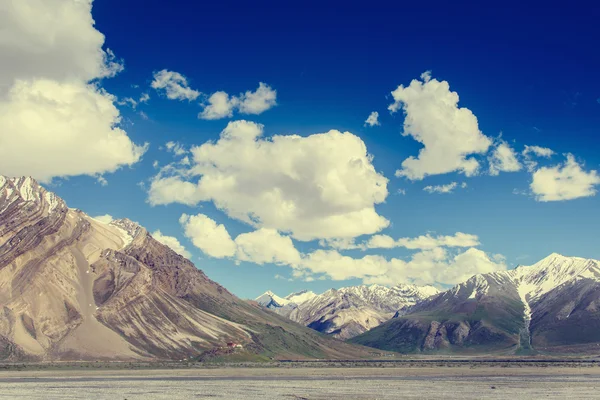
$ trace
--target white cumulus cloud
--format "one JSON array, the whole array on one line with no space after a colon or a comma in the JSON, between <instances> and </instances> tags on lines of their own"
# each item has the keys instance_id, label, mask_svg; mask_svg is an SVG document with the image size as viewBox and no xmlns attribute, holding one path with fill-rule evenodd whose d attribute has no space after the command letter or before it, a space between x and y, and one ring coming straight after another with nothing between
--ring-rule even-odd
<instances>
[{"instance_id":1,"label":"white cumulus cloud","mask_svg":"<svg viewBox=\"0 0 600 400\"><path fill-rule=\"evenodd\" d=\"M379 114L377 111L373 111L368 117L365 122L364 126L369 126L371 127L380 125L380 123L378 119L379 118Z\"/></svg>"},{"instance_id":2,"label":"white cumulus cloud","mask_svg":"<svg viewBox=\"0 0 600 400\"><path fill-rule=\"evenodd\" d=\"M134 144L120 126L121 118L115 105L116 99L91 80L113 76L124 68L110 50L103 50L104 36L95 29L91 13L91 1L56 0L0 1L0 51L3 61L0 66L0 172L7 175L29 175L48 183L52 178L80 175L94 176L101 182L105 181L101 175L138 162L145 151L147 146Z\"/></svg>"},{"instance_id":3,"label":"white cumulus cloud","mask_svg":"<svg viewBox=\"0 0 600 400\"><path fill-rule=\"evenodd\" d=\"M0 65L0 92L7 90L17 80L25 80L44 78L62 82L74 79L85 82L98 78L113 76L124 68L116 61L113 52L103 50L104 35L94 28L94 21L91 14L92 1L56 0L28 0L26 1L0 1L0 51L2 58Z\"/></svg>"},{"instance_id":4,"label":"white cumulus cloud","mask_svg":"<svg viewBox=\"0 0 600 400\"><path fill-rule=\"evenodd\" d=\"M255 231L238 235L235 240L237 247L236 259L240 261L248 261L258 264L271 263L295 266L301 261L301 255L295 247L292 240L289 236L283 236L273 229L262 228Z\"/></svg>"},{"instance_id":5,"label":"white cumulus cloud","mask_svg":"<svg viewBox=\"0 0 600 400\"><path fill-rule=\"evenodd\" d=\"M493 142L479 130L477 118L468 108L458 108L459 97L456 92L451 92L448 82L432 79L430 73L424 73L421 80L413 80L408 87L401 85L391 93L395 101L388 108L392 113L402 109L405 115L403 135L412 137L424 146L420 151L418 157L411 156L402 162L402 168L396 172L396 176L403 176L413 180L420 180L429 175L443 174L456 171L463 173L467 176L473 176L478 172L479 162L470 155L482 154L486 153Z\"/></svg>"},{"instance_id":6,"label":"white cumulus cloud","mask_svg":"<svg viewBox=\"0 0 600 400\"><path fill-rule=\"evenodd\" d=\"M414 238L403 238L396 240L384 235L377 235L368 242L368 248L380 248L405 247L412 250L418 250L409 261L394 258L388 259L378 255L368 255L358 258L341 254L338 250L320 249L307 253L302 253L297 250L291 238L272 229L263 228L247 233L241 234L232 240L224 225L220 225L205 215L188 216L184 214L180 219L187 237L207 255L218 258L228 258L236 262L245 261L259 264L272 263L290 267L295 278L310 281L317 279L329 278L334 280L361 279L365 283L379 283L389 285L404 283L429 284L452 284L460 282L477 273L485 273L507 269L504 260L501 256L489 256L484 252L473 247L480 244L477 236L459 232L452 236L436 236L425 235ZM366 249L365 244L356 246L349 242L332 241L341 247ZM471 247L461 252L449 252L447 248Z\"/></svg>"},{"instance_id":7,"label":"white cumulus cloud","mask_svg":"<svg viewBox=\"0 0 600 400\"><path fill-rule=\"evenodd\" d=\"M237 104L237 99L234 97L230 99L229 95L223 91L219 91L212 94L207 100L207 104L202 112L198 116L199 118L207 120L213 120L231 117L233 116L233 111Z\"/></svg>"},{"instance_id":8,"label":"white cumulus cloud","mask_svg":"<svg viewBox=\"0 0 600 400\"><path fill-rule=\"evenodd\" d=\"M187 78L180 73L164 69L154 73L153 77L154 79L151 83L151 87L165 94L168 99L175 100L186 100L191 101L196 99L200 96L201 92L190 88Z\"/></svg>"},{"instance_id":9,"label":"white cumulus cloud","mask_svg":"<svg viewBox=\"0 0 600 400\"><path fill-rule=\"evenodd\" d=\"M245 121L235 121L228 124L218 141L192 148L193 159L190 168L178 169L171 166L165 167L153 178L149 192L149 202L154 205L178 202L191 206L204 201L211 201L229 216L258 228L264 227L291 234L295 239L304 240L350 237L375 233L388 226L389 222L375 211L375 205L384 201L387 196L387 179L376 171L363 141L358 137L348 132L331 131L304 137L293 135L274 136L268 139L262 138L263 126Z\"/></svg>"},{"instance_id":10,"label":"white cumulus cloud","mask_svg":"<svg viewBox=\"0 0 600 400\"><path fill-rule=\"evenodd\" d=\"M216 258L233 257L236 252L236 246L224 225L218 224L213 220L205 215L201 214L193 216L183 214L178 222L183 226L185 236L191 240L194 245L208 255Z\"/></svg>"},{"instance_id":11,"label":"white cumulus cloud","mask_svg":"<svg viewBox=\"0 0 600 400\"><path fill-rule=\"evenodd\" d=\"M311 277L315 275L326 276L334 280L360 279L366 284L377 283L387 285L396 285L400 283L429 284L455 284L461 282L475 274L494 272L508 269L502 257L489 255L479 249L471 248L459 253L450 252L443 248L437 247L432 249L424 250L414 253L409 261L396 258L387 259L377 255L368 255L361 258L355 258L341 254L335 250L318 250L305 256L299 270L294 275L300 277Z\"/></svg>"},{"instance_id":12,"label":"white cumulus cloud","mask_svg":"<svg viewBox=\"0 0 600 400\"><path fill-rule=\"evenodd\" d=\"M596 170L586 171L584 170L572 154L568 154L566 162L564 164L551 167L543 167L536 170L533 174L532 180L530 187L537 200L543 202L570 200L578 198L594 196L597 193L596 186L600 184L600 177Z\"/></svg>"},{"instance_id":13,"label":"white cumulus cloud","mask_svg":"<svg viewBox=\"0 0 600 400\"><path fill-rule=\"evenodd\" d=\"M239 96L239 103L238 107L240 112L243 114L250 114L257 115L275 106L276 104L276 90L273 89L268 85L260 81L258 88L254 92L248 91Z\"/></svg>"},{"instance_id":14,"label":"white cumulus cloud","mask_svg":"<svg viewBox=\"0 0 600 400\"><path fill-rule=\"evenodd\" d=\"M214 93L207 99L207 103L203 111L199 113L198 117L202 119L213 120L232 117L235 110L243 114L251 114L258 115L276 105L276 91L266 84L260 81L258 88L254 92L248 91L237 96L231 96L227 93L223 91L218 91Z\"/></svg>"},{"instance_id":15,"label":"white cumulus cloud","mask_svg":"<svg viewBox=\"0 0 600 400\"><path fill-rule=\"evenodd\" d=\"M514 151L509 144L504 141L500 140L488 158L489 164L489 171L490 175L497 176L501 172L516 172L521 170L522 166L517 157Z\"/></svg>"},{"instance_id":16,"label":"white cumulus cloud","mask_svg":"<svg viewBox=\"0 0 600 400\"><path fill-rule=\"evenodd\" d=\"M31 81L17 81L8 95L0 104L0 170L3 174L12 176L29 175L43 182L49 182L54 177L60 177L80 175L96 175L114 171L123 166L138 162L148 146L140 146L133 143L125 131L118 126L120 119L119 110L115 107L113 97L95 86L83 83L61 83L53 80L40 79Z\"/></svg>"},{"instance_id":17,"label":"white cumulus cloud","mask_svg":"<svg viewBox=\"0 0 600 400\"><path fill-rule=\"evenodd\" d=\"M240 234L233 240L224 225L218 224L211 218L203 214L192 216L184 214L179 218L186 236L191 240L194 245L210 256L216 258L231 258L237 262L242 261L252 262L261 265L267 263L296 266L300 261L301 256L289 236L280 235L275 229L261 228L251 232Z\"/></svg>"}]
</instances>

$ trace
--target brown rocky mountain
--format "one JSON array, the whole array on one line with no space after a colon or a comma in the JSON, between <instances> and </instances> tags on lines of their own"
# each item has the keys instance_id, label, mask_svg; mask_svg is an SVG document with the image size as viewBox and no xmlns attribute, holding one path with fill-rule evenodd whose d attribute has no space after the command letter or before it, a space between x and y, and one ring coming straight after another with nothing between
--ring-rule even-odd
<instances>
[{"instance_id":1,"label":"brown rocky mountain","mask_svg":"<svg viewBox=\"0 0 600 400\"><path fill-rule=\"evenodd\" d=\"M144 228L126 219L105 224L90 217L81 211L68 208L63 200L46 190L31 178L7 178L0 175L0 305L4 318L0 319L0 359L19 360L78 359L176 359L195 357L231 342L243 344L246 357L263 358L352 358L365 356L369 353L363 348L325 337L262 308L258 304L242 301L209 278L189 261L155 240Z\"/></svg>"}]
</instances>

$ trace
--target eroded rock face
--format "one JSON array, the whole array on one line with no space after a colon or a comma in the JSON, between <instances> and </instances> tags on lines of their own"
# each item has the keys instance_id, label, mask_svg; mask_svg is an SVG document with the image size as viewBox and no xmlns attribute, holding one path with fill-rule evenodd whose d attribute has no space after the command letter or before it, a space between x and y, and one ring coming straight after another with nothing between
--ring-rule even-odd
<instances>
[{"instance_id":1,"label":"eroded rock face","mask_svg":"<svg viewBox=\"0 0 600 400\"><path fill-rule=\"evenodd\" d=\"M10 179L0 175L0 314L0 359L10 360L45 359L179 359L193 357L230 342L240 343L245 347L274 357L301 358L305 356L351 358L366 352L351 345L325 339L251 304L244 302L210 279L192 263L152 238L144 228L126 218L106 224L91 218L79 210L69 209L62 199L47 191L31 178Z\"/></svg>"},{"instance_id":2,"label":"eroded rock face","mask_svg":"<svg viewBox=\"0 0 600 400\"><path fill-rule=\"evenodd\" d=\"M197 354L228 341L247 342L250 336L241 325L223 319L201 310L183 299L188 294L200 292L231 294L212 282L189 262L152 238L143 228L129 220L119 220L106 225L94 220L78 210L70 210L62 200L46 190L31 178L10 179L2 177L0 181L0 297L4 312L3 322L0 326L0 338L11 345L5 347L4 358L21 358L26 354L39 358L179 358Z\"/></svg>"}]
</instances>

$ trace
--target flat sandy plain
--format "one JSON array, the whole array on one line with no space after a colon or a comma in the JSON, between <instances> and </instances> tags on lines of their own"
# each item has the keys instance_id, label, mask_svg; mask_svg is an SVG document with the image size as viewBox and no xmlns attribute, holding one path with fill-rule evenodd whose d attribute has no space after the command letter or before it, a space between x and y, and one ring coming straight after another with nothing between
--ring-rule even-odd
<instances>
[{"instance_id":1,"label":"flat sandy plain","mask_svg":"<svg viewBox=\"0 0 600 400\"><path fill-rule=\"evenodd\" d=\"M534 362L405 362L382 363L372 362L320 363L280 363L256 365L242 364L231 365L143 366L127 364L116 366L108 364L0 366L0 399L95 399L126 400L145 399L401 399L600 399L600 364L585 362L538 363Z\"/></svg>"}]
</instances>

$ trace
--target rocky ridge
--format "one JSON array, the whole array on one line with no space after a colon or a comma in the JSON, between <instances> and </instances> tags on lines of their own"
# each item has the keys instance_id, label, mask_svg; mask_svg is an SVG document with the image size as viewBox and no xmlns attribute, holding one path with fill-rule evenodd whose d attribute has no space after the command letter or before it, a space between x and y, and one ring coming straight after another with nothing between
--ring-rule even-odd
<instances>
[{"instance_id":1,"label":"rocky ridge","mask_svg":"<svg viewBox=\"0 0 600 400\"><path fill-rule=\"evenodd\" d=\"M364 349L319 336L312 331L238 298L210 279L189 261L155 240L143 227L127 219L115 220L108 224L95 220L79 210L68 208L64 201L30 178L9 178L0 176L0 305L4 318L0 319L0 359L10 360L123 359L177 359L195 357L230 342L240 343L251 357L298 358L353 358L368 354Z\"/></svg>"}]
</instances>

